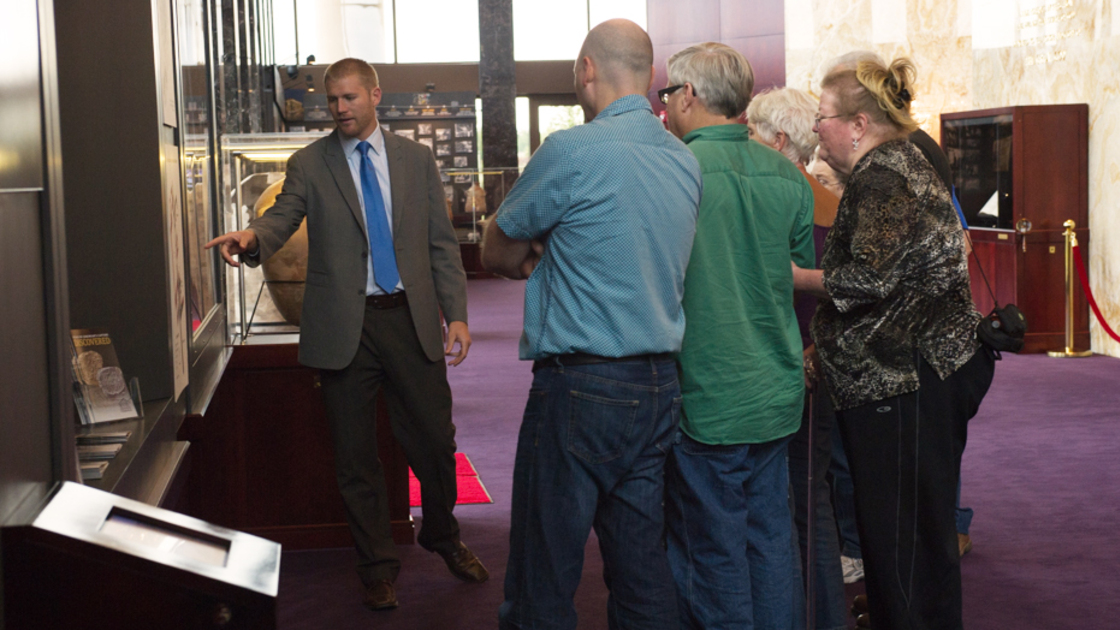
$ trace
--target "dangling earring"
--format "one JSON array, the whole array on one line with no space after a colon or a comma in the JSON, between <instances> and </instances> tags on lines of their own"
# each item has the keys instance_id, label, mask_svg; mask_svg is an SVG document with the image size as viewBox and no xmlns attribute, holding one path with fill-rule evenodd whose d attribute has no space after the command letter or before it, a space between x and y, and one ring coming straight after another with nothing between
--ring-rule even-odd
<instances>
[{"instance_id":1,"label":"dangling earring","mask_svg":"<svg viewBox=\"0 0 1120 630\"><path fill-rule=\"evenodd\" d=\"M859 143L859 139L853 139L852 142L853 150L858 150Z\"/></svg>"}]
</instances>

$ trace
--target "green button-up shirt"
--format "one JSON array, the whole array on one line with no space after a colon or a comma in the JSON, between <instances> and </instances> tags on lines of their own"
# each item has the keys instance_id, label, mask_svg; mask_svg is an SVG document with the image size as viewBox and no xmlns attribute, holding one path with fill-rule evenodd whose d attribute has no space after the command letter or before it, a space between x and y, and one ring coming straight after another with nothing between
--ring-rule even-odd
<instances>
[{"instance_id":1,"label":"green button-up shirt","mask_svg":"<svg viewBox=\"0 0 1120 630\"><path fill-rule=\"evenodd\" d=\"M802 344L794 310L791 259L803 268L814 268L814 246L812 234L813 200L811 188L796 167L780 153L748 139L748 127L736 124L706 127L689 132L683 139L700 163L704 183L694 244L685 279L684 305L686 324L680 359L684 412L681 427L688 436L702 443L723 445L764 443L795 433L799 425L803 403Z\"/></svg>"}]
</instances>

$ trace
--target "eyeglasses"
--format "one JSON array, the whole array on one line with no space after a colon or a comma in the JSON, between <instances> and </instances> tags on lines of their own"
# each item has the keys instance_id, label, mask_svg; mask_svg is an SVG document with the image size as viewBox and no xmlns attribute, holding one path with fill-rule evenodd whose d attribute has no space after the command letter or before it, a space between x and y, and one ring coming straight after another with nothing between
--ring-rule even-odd
<instances>
[{"instance_id":1,"label":"eyeglasses","mask_svg":"<svg viewBox=\"0 0 1120 630\"><path fill-rule=\"evenodd\" d=\"M822 116L818 113L814 118L815 126L819 127L822 120L834 118L845 117L849 115L842 114L827 116Z\"/></svg>"},{"instance_id":2,"label":"eyeglasses","mask_svg":"<svg viewBox=\"0 0 1120 630\"><path fill-rule=\"evenodd\" d=\"M684 87L687 84L679 84L681 85L670 86L662 89L657 92L659 100L664 104L667 104L670 95L674 92Z\"/></svg>"}]
</instances>

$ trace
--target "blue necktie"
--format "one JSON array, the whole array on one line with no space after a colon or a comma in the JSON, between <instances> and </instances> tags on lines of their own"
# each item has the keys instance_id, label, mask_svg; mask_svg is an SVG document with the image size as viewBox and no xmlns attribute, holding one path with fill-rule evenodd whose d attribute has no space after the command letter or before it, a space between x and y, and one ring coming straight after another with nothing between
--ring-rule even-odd
<instances>
[{"instance_id":1,"label":"blue necktie","mask_svg":"<svg viewBox=\"0 0 1120 630\"><path fill-rule=\"evenodd\" d=\"M394 291L400 279L395 257L392 237L376 172L368 155L371 145L363 140L358 146L361 161L360 174L370 248L373 264L375 283L387 294Z\"/></svg>"}]
</instances>

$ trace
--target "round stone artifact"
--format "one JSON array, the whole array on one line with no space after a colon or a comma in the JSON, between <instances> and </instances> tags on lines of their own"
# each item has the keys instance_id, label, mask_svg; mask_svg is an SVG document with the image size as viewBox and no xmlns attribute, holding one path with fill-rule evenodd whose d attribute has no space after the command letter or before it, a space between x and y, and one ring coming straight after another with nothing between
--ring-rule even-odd
<instances>
[{"instance_id":1,"label":"round stone artifact","mask_svg":"<svg viewBox=\"0 0 1120 630\"><path fill-rule=\"evenodd\" d=\"M262 269L270 295L280 313L288 323L298 327L300 323L307 270L308 248L306 218L297 230L282 248L262 264ZM259 217L271 208L282 189L284 180L281 179L266 188L258 199L254 207L255 216Z\"/></svg>"}]
</instances>

